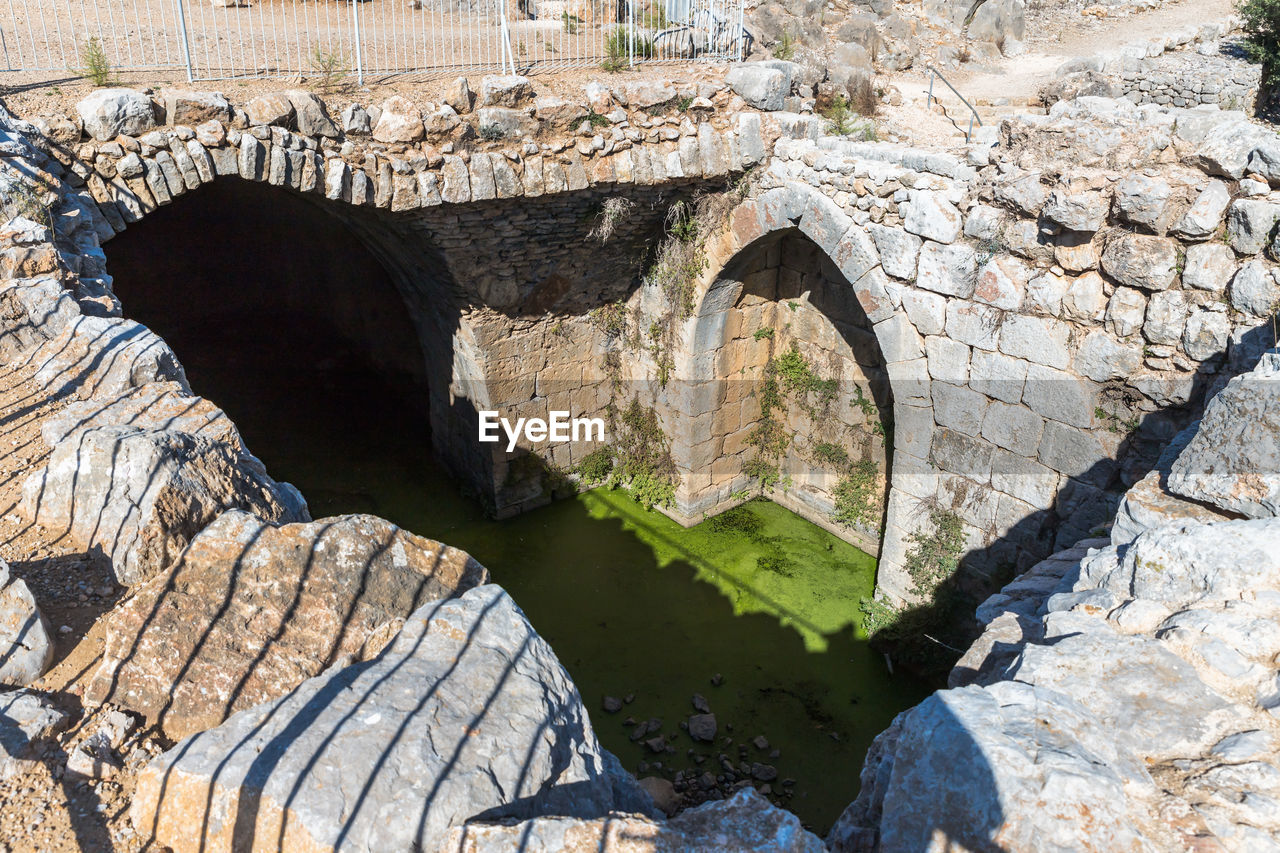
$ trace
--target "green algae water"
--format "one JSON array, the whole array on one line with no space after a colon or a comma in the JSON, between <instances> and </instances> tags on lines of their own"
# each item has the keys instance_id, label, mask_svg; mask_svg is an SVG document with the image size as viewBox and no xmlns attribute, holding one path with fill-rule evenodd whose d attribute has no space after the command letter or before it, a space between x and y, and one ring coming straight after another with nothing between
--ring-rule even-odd
<instances>
[{"instance_id":1,"label":"green algae water","mask_svg":"<svg viewBox=\"0 0 1280 853\"><path fill-rule=\"evenodd\" d=\"M270 369L271 358L243 364L176 344L194 388L224 406L275 477L293 482L307 497L314 517L356 512L377 513L414 532L466 549L489 569L493 580L507 589L565 665L583 695L599 738L635 775L673 777L676 771L721 773L720 754L736 767L758 763L775 767L774 800L798 814L811 829L823 834L857 793L866 749L897 713L925 698L930 687L901 672L892 677L859 628L858 600L874 590L875 559L774 503L757 499L687 530L656 511L646 510L622 492L596 489L504 521L489 520L476 502L466 499L432 457L425 423L372 376L335 367L306 374ZM679 725L695 712L693 694L702 694L718 721L715 745L695 743ZM654 754L641 740L633 743L628 718L642 722L657 718L675 753ZM629 700L614 714L602 707L605 696ZM236 333L225 325L204 334L225 338ZM232 348L243 356L255 343L244 339Z\"/></svg>"},{"instance_id":2,"label":"green algae water","mask_svg":"<svg viewBox=\"0 0 1280 853\"><path fill-rule=\"evenodd\" d=\"M371 350L422 359L410 330L395 334L405 308L371 256L332 220L287 196L273 196L270 205L237 201L235 182L201 190L113 240L106 251L126 313L160 333L180 356L194 390L225 408L273 476L301 488L315 517L358 512L380 514L405 528L467 550L507 589L560 658L582 693L599 738L637 776L722 774L721 755L739 772L755 763L777 769L770 796L822 834L857 793L865 750L896 714L924 698L930 687L901 672L892 677L859 628L858 600L874 590L875 560L775 504L757 500L687 530L616 491L597 490L500 522L488 519L432 459L428 421L409 399L425 394L367 366ZM715 744L694 743L680 725L694 712L693 695L703 696L719 725ZM359 302L380 341L351 340L352 323L341 333L330 318ZM655 753L643 743L661 733L673 750ZM657 727L634 742L628 720ZM208 246L237 246L210 263ZM605 696L627 701L613 714L603 708Z\"/></svg>"}]
</instances>

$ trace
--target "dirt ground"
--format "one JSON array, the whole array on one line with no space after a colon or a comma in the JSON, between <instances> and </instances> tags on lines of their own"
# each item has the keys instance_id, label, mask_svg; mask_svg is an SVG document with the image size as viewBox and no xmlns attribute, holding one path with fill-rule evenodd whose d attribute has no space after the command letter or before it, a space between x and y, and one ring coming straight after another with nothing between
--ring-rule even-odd
<instances>
[{"instance_id":1,"label":"dirt ground","mask_svg":"<svg viewBox=\"0 0 1280 853\"><path fill-rule=\"evenodd\" d=\"M65 401L50 398L36 389L30 378L31 370L0 366L0 557L9 563L12 574L27 583L56 638L55 665L32 688L53 693L62 709L72 715L73 724L33 770L0 783L0 850L16 853L74 850L129 851L144 849L128 821L127 808L136 770L161 747L147 732L136 732L118 752L125 754L124 768L109 779L85 780L64 772L68 753L93 732L100 717L112 709L106 708L84 714L79 698L85 677L94 670L101 653L104 633L99 617L113 606L123 592L102 562L60 544L56 533L24 523L17 511L24 481L44 464L49 453L40 436L40 424L65 406Z\"/></svg>"}]
</instances>

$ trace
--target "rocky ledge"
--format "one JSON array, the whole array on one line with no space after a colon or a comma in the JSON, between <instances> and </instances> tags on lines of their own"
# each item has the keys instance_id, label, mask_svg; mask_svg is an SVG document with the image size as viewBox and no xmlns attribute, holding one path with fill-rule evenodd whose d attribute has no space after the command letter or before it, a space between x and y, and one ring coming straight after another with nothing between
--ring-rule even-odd
<instances>
[{"instance_id":1,"label":"rocky ledge","mask_svg":"<svg viewBox=\"0 0 1280 853\"><path fill-rule=\"evenodd\" d=\"M1280 649L1280 438L1280 351L1265 353L1255 370L1232 379L1209 403L1203 419L1179 436L1154 472L1128 492L1109 540L1088 540L1037 565L982 605L977 614L987 629L951 674L951 686L900 716L874 743L862 773L862 791L827 839L832 850L1063 849L1107 851L1209 849L1263 851L1280 849L1280 682L1276 664Z\"/></svg>"}]
</instances>

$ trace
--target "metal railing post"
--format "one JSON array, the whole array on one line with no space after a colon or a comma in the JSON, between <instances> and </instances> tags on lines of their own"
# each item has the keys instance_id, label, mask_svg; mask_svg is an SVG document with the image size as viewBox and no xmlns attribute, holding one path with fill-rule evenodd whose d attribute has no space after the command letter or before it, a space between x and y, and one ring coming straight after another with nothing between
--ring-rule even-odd
<instances>
[{"instance_id":1,"label":"metal railing post","mask_svg":"<svg viewBox=\"0 0 1280 853\"><path fill-rule=\"evenodd\" d=\"M634 3L630 0L626 0L627 4L628 32L628 43L629 63L630 67L634 68L635 62L635 43L636 37L634 15Z\"/></svg>"},{"instance_id":2,"label":"metal railing post","mask_svg":"<svg viewBox=\"0 0 1280 853\"><path fill-rule=\"evenodd\" d=\"M930 74L928 91L926 105L927 108L931 107L932 103L932 92L935 75L934 69L930 68Z\"/></svg>"},{"instance_id":3,"label":"metal railing post","mask_svg":"<svg viewBox=\"0 0 1280 853\"><path fill-rule=\"evenodd\" d=\"M188 82L194 82L193 71L189 38L185 15L184 0L175 0L180 35L182 40L183 54L186 70Z\"/></svg>"},{"instance_id":4,"label":"metal railing post","mask_svg":"<svg viewBox=\"0 0 1280 853\"><path fill-rule=\"evenodd\" d=\"M359 11L359 4L360 0L351 0L352 15L354 32L353 35L357 81L358 85L364 85L363 70L362 42Z\"/></svg>"},{"instance_id":5,"label":"metal railing post","mask_svg":"<svg viewBox=\"0 0 1280 853\"><path fill-rule=\"evenodd\" d=\"M503 64L504 72L515 75L516 71L514 60L514 52L511 44L510 33L506 13L506 0L495 0L497 7L500 29L501 49L503 56Z\"/></svg>"}]
</instances>

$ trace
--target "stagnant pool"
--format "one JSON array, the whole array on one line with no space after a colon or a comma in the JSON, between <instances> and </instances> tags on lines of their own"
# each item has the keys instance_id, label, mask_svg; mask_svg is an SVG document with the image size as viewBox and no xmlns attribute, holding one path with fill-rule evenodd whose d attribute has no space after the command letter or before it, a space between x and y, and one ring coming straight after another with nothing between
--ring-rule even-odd
<instances>
[{"instance_id":1,"label":"stagnant pool","mask_svg":"<svg viewBox=\"0 0 1280 853\"><path fill-rule=\"evenodd\" d=\"M194 390L225 408L274 477L294 483L306 495L314 517L359 512L379 514L410 530L465 549L486 565L556 651L581 691L601 741L637 776L687 777L697 784L725 773L721 756L740 774L758 765L775 798L822 834L858 792L859 774L868 745L896 713L922 700L931 687L901 672L893 677L858 629L858 599L873 592L875 560L777 505L758 500L687 530L616 492L597 490L499 523L486 518L433 460L422 390L386 365L422 363L402 305L376 259L337 221L286 194L256 198L257 187L222 181L158 212L107 244L108 263L127 314L164 335L183 362ZM696 744L680 724L695 712L695 694L717 716L715 744ZM662 736L672 749L657 754L645 743ZM619 711L605 711L606 696L620 701ZM637 726L655 727L633 742Z\"/></svg>"},{"instance_id":2,"label":"stagnant pool","mask_svg":"<svg viewBox=\"0 0 1280 853\"><path fill-rule=\"evenodd\" d=\"M568 668L584 698L601 741L635 774L674 777L677 772L721 774L721 753L735 766L757 764L775 767L774 798L823 833L858 791L858 775L868 745L896 713L923 699L930 687L901 672L891 677L882 656L870 650L858 626L858 600L873 590L875 560L776 504L758 500L687 530L617 491L595 490L503 522L487 519L477 502L466 499L432 458L426 422L375 375L334 354L315 354L314 369L299 373L296 360L309 341L291 339L283 317L270 337L222 323L171 335L195 389L223 405L275 477L293 482L307 497L314 517L365 511L471 552L508 591ZM694 743L679 724L694 713L693 695L702 695L720 727L715 745ZM628 718L640 723L661 719L661 728L633 742ZM661 732L676 751L656 754L644 743ZM605 696L623 700L621 711L605 712Z\"/></svg>"}]
</instances>

